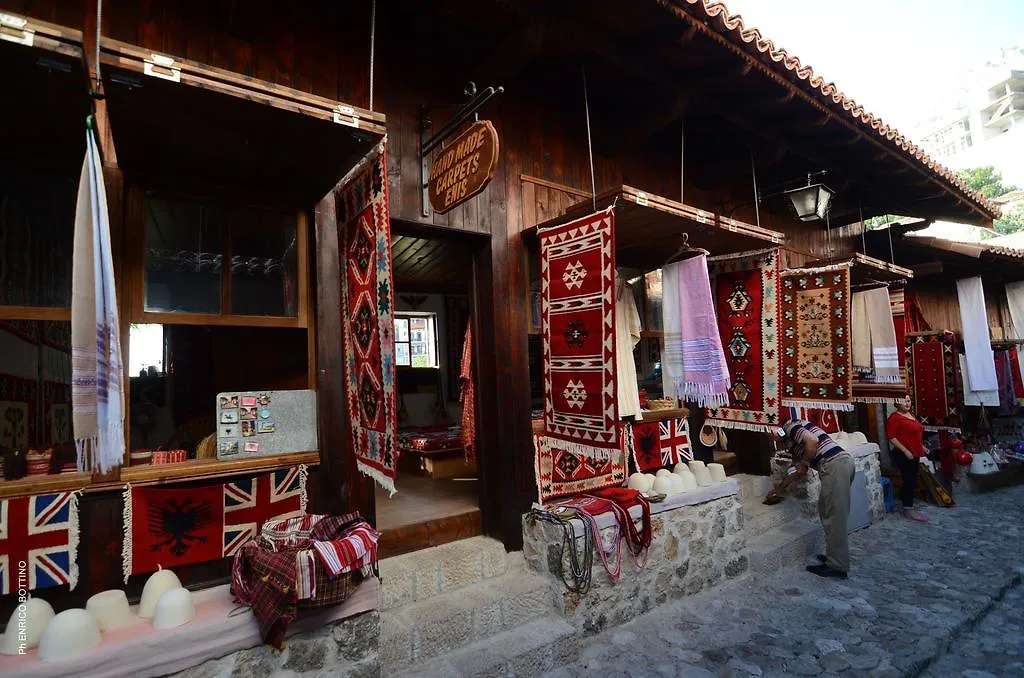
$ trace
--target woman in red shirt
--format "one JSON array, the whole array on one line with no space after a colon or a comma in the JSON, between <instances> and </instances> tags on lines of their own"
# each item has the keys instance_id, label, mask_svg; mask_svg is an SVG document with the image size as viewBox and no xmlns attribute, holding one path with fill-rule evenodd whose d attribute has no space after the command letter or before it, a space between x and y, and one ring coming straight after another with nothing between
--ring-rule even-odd
<instances>
[{"instance_id":1,"label":"woman in red shirt","mask_svg":"<svg viewBox=\"0 0 1024 678\"><path fill-rule=\"evenodd\" d=\"M905 398L897 403L895 412L888 417L886 428L886 435L890 444L890 455L894 464L897 464L901 471L903 480L900 494L904 517L922 522L928 522L928 517L912 509L916 491L919 459L925 456L923 441L923 427L911 411L910 398Z\"/></svg>"}]
</instances>

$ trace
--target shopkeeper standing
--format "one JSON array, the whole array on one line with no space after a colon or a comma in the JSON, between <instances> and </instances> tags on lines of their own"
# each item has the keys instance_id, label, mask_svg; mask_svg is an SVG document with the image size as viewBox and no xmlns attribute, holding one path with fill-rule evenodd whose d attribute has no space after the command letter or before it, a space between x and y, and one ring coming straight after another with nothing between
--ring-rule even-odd
<instances>
[{"instance_id":1,"label":"shopkeeper standing","mask_svg":"<svg viewBox=\"0 0 1024 678\"><path fill-rule=\"evenodd\" d=\"M906 397L896 403L896 411L889 416L886 425L886 436L889 441L892 462L898 466L902 475L902 483L900 494L904 517L922 522L928 522L928 517L912 509L917 487L918 470L919 460L926 456L923 443L923 427L911 411L910 397Z\"/></svg>"},{"instance_id":2,"label":"shopkeeper standing","mask_svg":"<svg viewBox=\"0 0 1024 678\"><path fill-rule=\"evenodd\" d=\"M850 507L851 487L855 471L853 458L821 429L804 420L789 420L783 426L784 437L790 443L793 462L798 474L804 475L810 467L817 471L820 478L819 515L825 535L826 551L824 562L806 567L809 572L824 577L846 578L850 565L848 534L848 520Z\"/></svg>"}]
</instances>

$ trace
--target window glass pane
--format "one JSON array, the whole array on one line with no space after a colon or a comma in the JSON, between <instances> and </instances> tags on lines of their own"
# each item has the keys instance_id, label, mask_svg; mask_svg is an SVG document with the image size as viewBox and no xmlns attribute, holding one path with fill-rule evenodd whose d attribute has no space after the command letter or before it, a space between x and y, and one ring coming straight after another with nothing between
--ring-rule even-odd
<instances>
[{"instance_id":1,"label":"window glass pane","mask_svg":"<svg viewBox=\"0 0 1024 678\"><path fill-rule=\"evenodd\" d=\"M394 319L395 337L396 342L409 342L409 323L407 319L397 318Z\"/></svg>"},{"instance_id":2,"label":"window glass pane","mask_svg":"<svg viewBox=\"0 0 1024 678\"><path fill-rule=\"evenodd\" d=\"M164 326L157 324L140 324L132 323L129 330L129 376L156 376L164 373L165 350L164 339Z\"/></svg>"},{"instance_id":3,"label":"window glass pane","mask_svg":"<svg viewBox=\"0 0 1024 678\"><path fill-rule=\"evenodd\" d=\"M410 360L409 343L396 343L395 350L396 348L396 365L403 366L410 366Z\"/></svg>"},{"instance_id":4,"label":"window glass pane","mask_svg":"<svg viewBox=\"0 0 1024 678\"><path fill-rule=\"evenodd\" d=\"M663 332L663 305L662 272L660 268L646 274L644 279L646 302L646 317L644 321L644 329Z\"/></svg>"},{"instance_id":5,"label":"window glass pane","mask_svg":"<svg viewBox=\"0 0 1024 678\"><path fill-rule=\"evenodd\" d=\"M146 246L145 259L145 310L159 312L219 313L221 309L221 261L224 212L219 206L194 201L166 200L147 196L145 203Z\"/></svg>"},{"instance_id":6,"label":"window glass pane","mask_svg":"<svg viewBox=\"0 0 1024 678\"><path fill-rule=\"evenodd\" d=\"M70 347L70 322L5 320L0 322L0 453L10 450L55 449L63 462L75 463L71 416L70 378L71 374ZM59 473L61 463L50 469Z\"/></svg>"},{"instance_id":7,"label":"window glass pane","mask_svg":"<svg viewBox=\"0 0 1024 678\"><path fill-rule=\"evenodd\" d=\"M297 217L293 214L253 209L242 209L232 213L231 264L231 313L243 315L293 317L297 315L298 288L297 283Z\"/></svg>"},{"instance_id":8,"label":"window glass pane","mask_svg":"<svg viewBox=\"0 0 1024 678\"><path fill-rule=\"evenodd\" d=\"M185 449L194 458L198 444L208 435L215 433L216 395L224 391L251 391L308 389L308 355L307 334L305 329L245 327L212 327L188 325L142 325L137 332L134 325L129 334L129 365L136 366L136 360L149 363L161 354L166 356L165 370L131 371L130 433L132 450Z\"/></svg>"},{"instance_id":9,"label":"window glass pane","mask_svg":"<svg viewBox=\"0 0 1024 678\"><path fill-rule=\"evenodd\" d=\"M65 179L29 174L0 174L0 306L70 307L73 237L77 185Z\"/></svg>"}]
</instances>

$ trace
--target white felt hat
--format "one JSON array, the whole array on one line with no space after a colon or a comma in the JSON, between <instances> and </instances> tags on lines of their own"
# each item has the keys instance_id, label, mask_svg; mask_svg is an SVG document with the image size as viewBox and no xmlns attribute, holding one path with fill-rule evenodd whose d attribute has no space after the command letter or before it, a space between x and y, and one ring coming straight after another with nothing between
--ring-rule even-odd
<instances>
[{"instance_id":1,"label":"white felt hat","mask_svg":"<svg viewBox=\"0 0 1024 678\"><path fill-rule=\"evenodd\" d=\"M634 473L628 478L627 488L634 489L642 492L649 489L646 477L641 473Z\"/></svg>"},{"instance_id":2,"label":"white felt hat","mask_svg":"<svg viewBox=\"0 0 1024 678\"><path fill-rule=\"evenodd\" d=\"M160 597L157 603L153 620L153 627L159 629L170 629L186 624L195 616L195 610L191 594L187 589L179 587L165 591Z\"/></svg>"},{"instance_id":3,"label":"white felt hat","mask_svg":"<svg viewBox=\"0 0 1024 678\"><path fill-rule=\"evenodd\" d=\"M693 472L698 486L703 487L708 486L712 484L712 479L707 467L696 467Z\"/></svg>"},{"instance_id":4,"label":"white felt hat","mask_svg":"<svg viewBox=\"0 0 1024 678\"><path fill-rule=\"evenodd\" d=\"M724 482L726 479L726 475L724 467L722 464L714 463L706 465L712 482Z\"/></svg>"},{"instance_id":5,"label":"white felt hat","mask_svg":"<svg viewBox=\"0 0 1024 678\"><path fill-rule=\"evenodd\" d=\"M669 495L672 491L672 485L670 479L664 476L657 477L653 485L653 492L657 494L662 494Z\"/></svg>"},{"instance_id":6,"label":"white felt hat","mask_svg":"<svg viewBox=\"0 0 1024 678\"><path fill-rule=\"evenodd\" d=\"M86 609L93 615L96 620L101 632L111 631L122 627L132 622L135 616L131 613L126 595L123 590L107 590L94 595L87 600Z\"/></svg>"},{"instance_id":7,"label":"white felt hat","mask_svg":"<svg viewBox=\"0 0 1024 678\"><path fill-rule=\"evenodd\" d=\"M86 609L76 608L63 611L54 617L47 625L39 642L38 657L45 662L59 662L69 660L88 652L101 643L101 634L94 617Z\"/></svg>"},{"instance_id":8,"label":"white felt hat","mask_svg":"<svg viewBox=\"0 0 1024 678\"><path fill-rule=\"evenodd\" d=\"M0 654L9 655L19 654L21 645L27 650L36 647L47 625L56 616L52 607L46 600L35 598L28 598L23 605L17 606L12 613L6 626L6 630L0 645ZM19 633L23 633L24 637L19 637Z\"/></svg>"},{"instance_id":9,"label":"white felt hat","mask_svg":"<svg viewBox=\"0 0 1024 678\"><path fill-rule=\"evenodd\" d=\"M655 475L657 477L669 477L671 473L672 472L667 469L662 468L658 470Z\"/></svg>"},{"instance_id":10,"label":"white felt hat","mask_svg":"<svg viewBox=\"0 0 1024 678\"><path fill-rule=\"evenodd\" d=\"M669 478L671 486L671 494L676 494L686 491L686 486L682 476L672 473Z\"/></svg>"},{"instance_id":11,"label":"white felt hat","mask_svg":"<svg viewBox=\"0 0 1024 678\"><path fill-rule=\"evenodd\" d=\"M163 593L172 589L181 588L181 584L177 576L170 570L160 569L149 577L144 587L137 611L138 616L145 619L153 618L157 602Z\"/></svg>"}]
</instances>

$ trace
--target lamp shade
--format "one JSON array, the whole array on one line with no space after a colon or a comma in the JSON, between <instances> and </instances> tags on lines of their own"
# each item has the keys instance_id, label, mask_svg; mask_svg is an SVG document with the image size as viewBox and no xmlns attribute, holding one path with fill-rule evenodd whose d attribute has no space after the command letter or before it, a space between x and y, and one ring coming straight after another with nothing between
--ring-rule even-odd
<instances>
[{"instance_id":1,"label":"lamp shade","mask_svg":"<svg viewBox=\"0 0 1024 678\"><path fill-rule=\"evenodd\" d=\"M833 195L832 191L821 183L787 191L785 194L789 199L798 218L803 221L810 221L824 219Z\"/></svg>"}]
</instances>

